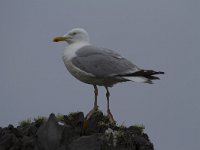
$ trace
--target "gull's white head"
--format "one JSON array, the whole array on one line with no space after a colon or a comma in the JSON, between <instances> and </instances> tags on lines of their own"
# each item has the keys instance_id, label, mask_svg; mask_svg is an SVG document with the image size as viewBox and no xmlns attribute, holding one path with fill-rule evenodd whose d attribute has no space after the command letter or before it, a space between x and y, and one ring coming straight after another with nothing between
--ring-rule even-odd
<instances>
[{"instance_id":1,"label":"gull's white head","mask_svg":"<svg viewBox=\"0 0 200 150\"><path fill-rule=\"evenodd\" d=\"M69 44L71 44L77 42L85 42L89 43L89 36L87 32L88 31L83 30L85 29L79 28L75 28L71 30L69 32L63 36L55 37L53 40L54 42L65 41Z\"/></svg>"}]
</instances>

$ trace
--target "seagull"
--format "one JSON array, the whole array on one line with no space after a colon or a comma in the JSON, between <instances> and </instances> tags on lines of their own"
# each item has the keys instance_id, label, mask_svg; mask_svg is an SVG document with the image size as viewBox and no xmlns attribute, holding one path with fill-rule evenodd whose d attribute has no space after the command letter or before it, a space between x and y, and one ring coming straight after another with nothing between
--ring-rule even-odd
<instances>
[{"instance_id":1,"label":"seagull","mask_svg":"<svg viewBox=\"0 0 200 150\"><path fill-rule=\"evenodd\" d=\"M150 70L142 69L138 67L128 60L116 52L112 50L105 48L97 47L91 44L90 41L89 35L85 29L79 28L74 28L68 32L63 36L54 37L53 41L56 42L64 41L68 43L68 46L64 49L63 60L66 67L71 74L77 79L87 84L93 85L94 89L94 106L92 110L86 115L86 120L89 120L94 112L98 110L97 100L98 94L98 86L104 86L106 90L107 108L107 116L111 123L116 123L110 110L110 93L108 88L112 87L113 85L117 83L129 81L152 84L152 80L158 79L160 78L154 75L163 74L165 72Z\"/></svg>"}]
</instances>

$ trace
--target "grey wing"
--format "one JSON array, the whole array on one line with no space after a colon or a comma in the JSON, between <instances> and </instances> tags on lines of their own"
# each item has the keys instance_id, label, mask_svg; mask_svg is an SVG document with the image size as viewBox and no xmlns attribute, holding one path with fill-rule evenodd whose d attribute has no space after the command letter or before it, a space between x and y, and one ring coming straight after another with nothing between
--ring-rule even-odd
<instances>
[{"instance_id":1,"label":"grey wing","mask_svg":"<svg viewBox=\"0 0 200 150\"><path fill-rule=\"evenodd\" d=\"M88 73L90 73L97 77L106 77L122 75L133 73L139 70L139 68L126 59L122 57L118 54L112 51L112 50L94 47L95 46L85 46L77 51L76 55L78 55L76 57L72 58L72 63L78 68Z\"/></svg>"}]
</instances>

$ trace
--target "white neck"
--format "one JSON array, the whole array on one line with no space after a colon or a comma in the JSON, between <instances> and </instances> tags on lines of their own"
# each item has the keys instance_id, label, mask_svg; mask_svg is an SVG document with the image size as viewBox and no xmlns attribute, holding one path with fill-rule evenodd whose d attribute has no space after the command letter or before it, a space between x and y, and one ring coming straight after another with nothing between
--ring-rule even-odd
<instances>
[{"instance_id":1,"label":"white neck","mask_svg":"<svg viewBox=\"0 0 200 150\"><path fill-rule=\"evenodd\" d=\"M79 42L75 42L73 43L68 45L64 50L64 58L66 59L70 59L75 56L77 55L75 54L77 50L81 48L82 47L89 45L91 44L89 42L81 41L77 41Z\"/></svg>"}]
</instances>

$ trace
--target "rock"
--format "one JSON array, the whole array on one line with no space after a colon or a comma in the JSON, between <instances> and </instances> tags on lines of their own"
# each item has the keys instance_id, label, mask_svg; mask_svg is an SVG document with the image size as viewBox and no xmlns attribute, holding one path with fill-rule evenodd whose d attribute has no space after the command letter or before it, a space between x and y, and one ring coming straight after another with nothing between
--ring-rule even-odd
<instances>
[{"instance_id":1,"label":"rock","mask_svg":"<svg viewBox=\"0 0 200 150\"><path fill-rule=\"evenodd\" d=\"M3 128L0 127L0 150L154 150L153 145L150 141L147 134L143 132L144 127L136 125L135 126L127 127L118 126L114 125L110 125L107 117L102 114L104 113L97 111L90 119L86 121L84 118L84 114L81 112L72 113L58 119L56 117L54 114L50 114L48 120L39 124L35 122L31 122L25 126L21 125L16 128L13 125Z\"/></svg>"},{"instance_id":2,"label":"rock","mask_svg":"<svg viewBox=\"0 0 200 150\"><path fill-rule=\"evenodd\" d=\"M37 128L33 122L32 124L28 125L30 126L20 127L21 126L17 127L18 131L20 131L20 135L21 134L24 136L31 136L35 135L38 129Z\"/></svg>"},{"instance_id":3,"label":"rock","mask_svg":"<svg viewBox=\"0 0 200 150\"><path fill-rule=\"evenodd\" d=\"M36 142L36 138L33 136L28 137L30 136L24 136L22 139L22 143L21 150L35 150L37 143Z\"/></svg>"},{"instance_id":4,"label":"rock","mask_svg":"<svg viewBox=\"0 0 200 150\"><path fill-rule=\"evenodd\" d=\"M64 130L64 128L57 123L57 120L54 114L50 114L50 116L48 120L44 125L40 127L37 133L39 145L41 146L41 149L48 150L57 150L60 146L61 141L62 137L62 134Z\"/></svg>"},{"instance_id":5,"label":"rock","mask_svg":"<svg viewBox=\"0 0 200 150\"><path fill-rule=\"evenodd\" d=\"M103 134L93 134L95 135L87 136L83 136L78 138L71 143L69 147L70 147L70 150L101 150L101 146L106 143L101 139L102 135Z\"/></svg>"},{"instance_id":6,"label":"rock","mask_svg":"<svg viewBox=\"0 0 200 150\"><path fill-rule=\"evenodd\" d=\"M73 113L68 114L70 115L65 115L64 118L65 119L64 122L65 120L67 125L68 124L72 126L73 127L82 127L84 120L84 116L83 112L77 112Z\"/></svg>"},{"instance_id":7,"label":"rock","mask_svg":"<svg viewBox=\"0 0 200 150\"><path fill-rule=\"evenodd\" d=\"M0 142L0 146L1 148L7 150L5 149L9 149L14 145L18 143L18 139L16 137L13 133L8 133L4 134L2 137L1 135Z\"/></svg>"},{"instance_id":8,"label":"rock","mask_svg":"<svg viewBox=\"0 0 200 150\"><path fill-rule=\"evenodd\" d=\"M87 128L85 130L86 135L88 135L96 133L105 133L105 131L110 125L109 120L106 116L105 117L101 111L96 111L90 118L90 119L86 121L87 125Z\"/></svg>"}]
</instances>

